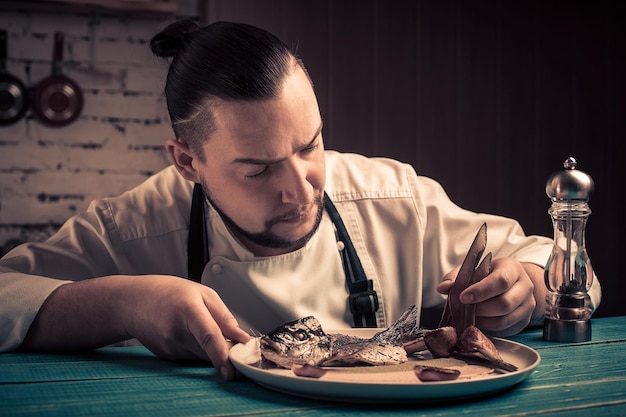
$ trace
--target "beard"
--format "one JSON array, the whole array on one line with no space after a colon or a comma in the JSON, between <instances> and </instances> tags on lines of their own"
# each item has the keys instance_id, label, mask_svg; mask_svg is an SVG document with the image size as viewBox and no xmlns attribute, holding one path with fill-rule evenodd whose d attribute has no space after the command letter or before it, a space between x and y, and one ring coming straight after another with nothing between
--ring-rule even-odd
<instances>
[{"instance_id":1,"label":"beard","mask_svg":"<svg viewBox=\"0 0 626 417\"><path fill-rule=\"evenodd\" d=\"M257 245L268 248L275 249L296 249L302 247L309 241L319 228L323 214L324 207L321 195L315 196L313 205L316 212L315 222L311 230L303 236L296 239L290 239L273 233L271 229L276 224L285 219L293 216L293 212L272 218L266 221L262 232L251 232L242 228L229 216L224 211L215 201L208 189L204 180L202 180L202 187L205 195L208 201L220 216L229 229L236 235L244 238Z\"/></svg>"}]
</instances>

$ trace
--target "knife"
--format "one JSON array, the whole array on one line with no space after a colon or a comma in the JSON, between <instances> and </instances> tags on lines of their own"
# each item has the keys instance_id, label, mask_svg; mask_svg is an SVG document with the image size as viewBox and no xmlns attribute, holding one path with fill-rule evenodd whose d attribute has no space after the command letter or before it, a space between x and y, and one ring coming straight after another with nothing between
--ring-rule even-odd
<instances>
[{"instance_id":1,"label":"knife","mask_svg":"<svg viewBox=\"0 0 626 417\"><path fill-rule=\"evenodd\" d=\"M438 327L453 326L456 330L459 337L467 327L475 324L475 304L466 304L461 303L459 296L461 292L468 287L481 280L488 275L491 269L491 264L492 254L488 253L483 260L479 263L481 257L486 248L487 242L487 224L483 223L476 235L460 268L458 275L449 292L445 308L440 322Z\"/></svg>"}]
</instances>

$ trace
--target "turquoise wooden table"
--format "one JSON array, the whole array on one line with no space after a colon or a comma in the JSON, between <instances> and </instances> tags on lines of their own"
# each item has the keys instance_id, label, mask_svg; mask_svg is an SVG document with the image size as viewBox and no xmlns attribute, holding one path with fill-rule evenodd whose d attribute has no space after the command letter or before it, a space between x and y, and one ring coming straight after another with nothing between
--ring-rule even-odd
<instances>
[{"instance_id":1,"label":"turquoise wooden table","mask_svg":"<svg viewBox=\"0 0 626 417\"><path fill-rule=\"evenodd\" d=\"M565 344L542 341L541 329L528 331L511 339L536 349L541 354L541 363L529 377L511 389L493 396L442 404L379 405L374 406L310 400L271 391L245 379L232 382L222 382L213 368L207 366L185 365L159 360L143 347L107 348L80 354L34 354L18 353L0 354L0 416L167 416L237 416L308 415L339 416L362 414L392 416L456 416L468 414L482 416L626 416L626 317L592 319L593 337L589 343Z\"/></svg>"}]
</instances>

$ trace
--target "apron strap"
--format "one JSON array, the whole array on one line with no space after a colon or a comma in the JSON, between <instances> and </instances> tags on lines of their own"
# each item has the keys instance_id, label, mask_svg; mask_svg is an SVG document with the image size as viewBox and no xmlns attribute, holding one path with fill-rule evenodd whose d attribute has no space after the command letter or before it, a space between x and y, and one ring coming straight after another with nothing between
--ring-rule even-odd
<instances>
[{"instance_id":1,"label":"apron strap","mask_svg":"<svg viewBox=\"0 0 626 417\"><path fill-rule=\"evenodd\" d=\"M201 184L196 183L194 187L190 216L188 242L188 278L194 281L200 282L205 267L208 262L208 243L205 214L204 197Z\"/></svg>"},{"instance_id":2,"label":"apron strap","mask_svg":"<svg viewBox=\"0 0 626 417\"><path fill-rule=\"evenodd\" d=\"M354 327L377 327L376 317L375 313L379 308L379 301L376 293L373 288L373 281L367 278L357 253L339 213L327 194L324 192L324 206L337 230L338 239L344 244L344 249L340 251L345 274L346 282L350 293L349 298L349 306L354 318Z\"/></svg>"}]
</instances>

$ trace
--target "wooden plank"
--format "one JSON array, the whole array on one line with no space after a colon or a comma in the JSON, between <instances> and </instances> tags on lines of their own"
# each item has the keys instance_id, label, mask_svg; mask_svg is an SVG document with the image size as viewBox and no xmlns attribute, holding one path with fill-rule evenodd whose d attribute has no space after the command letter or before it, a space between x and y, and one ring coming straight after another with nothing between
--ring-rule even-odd
<instances>
[{"instance_id":1,"label":"wooden plank","mask_svg":"<svg viewBox=\"0 0 626 417\"><path fill-rule=\"evenodd\" d=\"M91 352L74 354L19 353L0 355L0 362L2 369L0 376L0 384L13 383L70 381L96 379L139 378L165 374L172 375L196 375L212 379L216 374L214 368L204 364L183 364L170 361L159 360L144 347L105 348Z\"/></svg>"},{"instance_id":2,"label":"wooden plank","mask_svg":"<svg viewBox=\"0 0 626 417\"><path fill-rule=\"evenodd\" d=\"M458 53L459 87L459 113L456 142L454 149L458 156L456 176L457 187L452 198L465 208L477 211L494 213L497 207L495 190L494 163L499 157L497 144L498 138L497 122L498 112L496 104L498 81L498 52L497 37L498 19L496 1L459 2L460 12Z\"/></svg>"},{"instance_id":3,"label":"wooden plank","mask_svg":"<svg viewBox=\"0 0 626 417\"><path fill-rule=\"evenodd\" d=\"M622 342L626 341L626 316L617 317L591 318L592 332L592 339L587 342L581 343L582 345L591 344L599 344L617 342ZM568 346L572 346L571 343L552 342L543 340L541 327L536 329L528 330L511 337L510 339L526 345L531 346L536 349L549 348L556 348Z\"/></svg>"},{"instance_id":4,"label":"wooden plank","mask_svg":"<svg viewBox=\"0 0 626 417\"><path fill-rule=\"evenodd\" d=\"M420 148L414 164L419 174L431 177L440 182L449 193L458 193L458 188L455 179L459 156L454 150L454 142L458 134L458 126L459 108L457 99L458 83L458 56L456 52L458 41L458 8L456 0L444 0L433 2L418 2L417 19L417 60L418 70L416 75L417 115L417 125Z\"/></svg>"},{"instance_id":5,"label":"wooden plank","mask_svg":"<svg viewBox=\"0 0 626 417\"><path fill-rule=\"evenodd\" d=\"M322 407L315 402L285 395L261 388L250 382L235 382L226 384L200 376L164 375L152 377L85 380L49 383L16 384L9 386L3 386L0 392L0 412L4 416L57 416L61 417L82 416L134 416L138 415L158 417L179 416L200 416L257 415L261 410L269 415L289 413L299 409L314 409Z\"/></svg>"},{"instance_id":6,"label":"wooden plank","mask_svg":"<svg viewBox=\"0 0 626 417\"><path fill-rule=\"evenodd\" d=\"M9 8L15 10L19 10L39 12L88 13L96 13L120 15L121 14L132 14L136 16L148 16L163 17L174 16L178 9L178 3L174 2L148 2L116 0L7 0L2 0L0 3L0 8Z\"/></svg>"},{"instance_id":7,"label":"wooden plank","mask_svg":"<svg viewBox=\"0 0 626 417\"><path fill-rule=\"evenodd\" d=\"M331 58L330 45L331 35L329 23L330 13L330 6L327 1L319 2L283 0L283 18L281 31L283 40L294 49L302 60L313 81L314 87L324 124L323 136L326 141L326 133L330 130L331 122L333 116L330 104L332 92L329 87L332 70L330 66Z\"/></svg>"},{"instance_id":8,"label":"wooden plank","mask_svg":"<svg viewBox=\"0 0 626 417\"><path fill-rule=\"evenodd\" d=\"M376 2L375 19L375 35L374 78L372 82L374 89L374 142L373 153L377 156L385 156L413 164L418 153L420 139L417 134L417 32L417 2L405 0L390 2Z\"/></svg>"},{"instance_id":9,"label":"wooden plank","mask_svg":"<svg viewBox=\"0 0 626 417\"><path fill-rule=\"evenodd\" d=\"M497 103L498 119L497 158L494 160L497 186L493 193L497 196L497 213L519 220L526 233L537 233L551 235L550 222L546 212L549 202L544 191L546 177L536 181L536 156L537 150L533 145L536 136L535 115L535 100L537 87L536 74L535 8L533 2L512 2L500 8L498 54L498 91ZM536 228L536 224L545 225L545 228Z\"/></svg>"},{"instance_id":10,"label":"wooden plank","mask_svg":"<svg viewBox=\"0 0 626 417\"><path fill-rule=\"evenodd\" d=\"M280 33L282 19L281 6L281 0L269 0L261 2L257 0L229 0L227 1L221 1L211 2L208 10L210 14L205 19L210 23L217 21L230 21L240 23L245 23L257 26L269 31L279 37Z\"/></svg>"},{"instance_id":11,"label":"wooden plank","mask_svg":"<svg viewBox=\"0 0 626 417\"><path fill-rule=\"evenodd\" d=\"M604 98L607 102L607 111L603 123L607 124L606 137L596 135L588 139L595 146L605 149L606 153L588 152L595 157L589 162L589 173L593 175L597 187L589 202L593 211L588 221L587 234L587 244L593 267L603 284L603 301L597 313L603 315L613 315L626 314L626 305L621 296L626 293L626 280L618 279L624 248L622 238L626 233L626 222L623 218L622 213L624 199L619 192L623 182L622 152L618 152L618 143L622 143L626 137L626 76L626 24L626 1L609 1L599 31L606 33L606 40L596 47L605 46L608 60L604 75L609 90ZM581 161L581 169L587 165L587 155Z\"/></svg>"},{"instance_id":12,"label":"wooden plank","mask_svg":"<svg viewBox=\"0 0 626 417\"><path fill-rule=\"evenodd\" d=\"M599 358L620 357L625 342L581 346L574 344L553 349L541 349L542 363L528 380L510 390L482 401L449 402L425 408L422 404L397 408L390 406L376 407L308 400L267 390L247 381L221 383L213 371L211 375L170 373L163 370L157 375L140 376L124 375L129 371L124 369L118 378L83 379L84 375L78 374L76 380L69 379L52 383L4 384L0 390L0 412L4 415L149 415L153 416L172 415L275 415L287 413L310 414L334 416L364 413L385 416L405 415L419 409L423 415L451 416L467 413L489 416L504 415L558 415L564 413L596 413L604 410L604 415L615 415L626 410L626 399L622 396L626 385L626 363L599 360ZM143 363L130 361L124 366L144 374ZM594 358L592 366L584 366L586 358Z\"/></svg>"},{"instance_id":13,"label":"wooden plank","mask_svg":"<svg viewBox=\"0 0 626 417\"><path fill-rule=\"evenodd\" d=\"M169 416L216 415L275 415L286 414L336 416L364 414L386 416L399 416L417 412L426 416L456 416L470 413L484 416L519 415L623 415L626 410L626 362L619 360L626 345L626 317L594 319L594 339L590 342L579 344L562 344L542 341L540 328L513 338L526 341L540 352L543 361L528 379L512 389L479 401L448 402L425 407L421 404L398 407L390 405L370 406L309 400L268 390L246 380L227 383L221 381L213 368L157 360L145 348L105 348L93 353L73 355L15 353L0 355L0 416L35 415L57 416L100 415L104 416L131 415ZM29 383L11 383L1 380L7 371L14 373L19 367L37 369L42 374L31 372L22 380Z\"/></svg>"},{"instance_id":14,"label":"wooden plank","mask_svg":"<svg viewBox=\"0 0 626 417\"><path fill-rule=\"evenodd\" d=\"M374 31L373 2L360 2L357 8L352 0L331 1L329 25L331 33L329 44L331 79L329 100L331 115L329 120L326 141L328 148L371 155L373 151L374 133L374 90L372 86L374 76L373 55Z\"/></svg>"}]
</instances>

